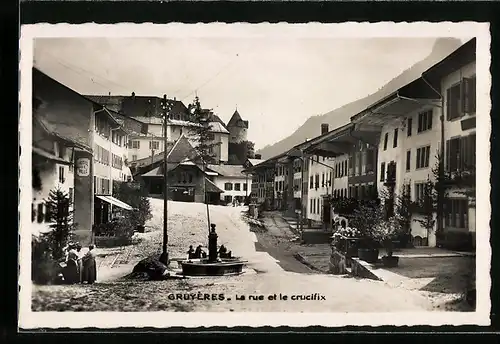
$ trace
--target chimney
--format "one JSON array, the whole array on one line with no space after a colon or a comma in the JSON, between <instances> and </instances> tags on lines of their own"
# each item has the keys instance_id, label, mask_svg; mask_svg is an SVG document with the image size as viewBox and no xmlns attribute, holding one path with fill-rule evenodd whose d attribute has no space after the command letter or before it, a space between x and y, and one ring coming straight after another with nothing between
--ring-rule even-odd
<instances>
[{"instance_id":1,"label":"chimney","mask_svg":"<svg viewBox=\"0 0 500 344\"><path fill-rule=\"evenodd\" d=\"M261 159L262 155L261 157L261 154L255 154L255 159Z\"/></svg>"},{"instance_id":2,"label":"chimney","mask_svg":"<svg viewBox=\"0 0 500 344\"><path fill-rule=\"evenodd\" d=\"M329 125L325 123L324 123L322 124L321 125L321 135L325 134L329 132Z\"/></svg>"}]
</instances>

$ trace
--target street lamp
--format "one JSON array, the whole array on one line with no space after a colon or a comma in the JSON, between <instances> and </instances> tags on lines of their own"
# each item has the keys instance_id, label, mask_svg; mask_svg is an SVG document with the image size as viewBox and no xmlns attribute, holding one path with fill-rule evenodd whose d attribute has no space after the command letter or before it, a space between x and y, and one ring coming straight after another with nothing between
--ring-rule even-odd
<instances>
[{"instance_id":1,"label":"street lamp","mask_svg":"<svg viewBox=\"0 0 500 344\"><path fill-rule=\"evenodd\" d=\"M167 146L168 141L167 138L167 124L170 110L171 110L169 105L167 102L167 97L165 94L162 101L163 123L164 152L163 157L163 163L164 167L163 171L164 187L164 202L163 225L163 238L162 253L159 260L167 266L169 262L168 245L168 232L167 228L168 220L168 195L167 162L167 155L168 157Z\"/></svg>"}]
</instances>

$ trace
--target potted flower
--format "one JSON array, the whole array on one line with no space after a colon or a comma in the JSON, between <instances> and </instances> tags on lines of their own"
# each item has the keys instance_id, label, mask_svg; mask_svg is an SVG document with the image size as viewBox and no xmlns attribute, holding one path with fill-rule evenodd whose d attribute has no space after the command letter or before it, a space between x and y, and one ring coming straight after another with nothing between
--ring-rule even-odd
<instances>
[{"instance_id":1,"label":"potted flower","mask_svg":"<svg viewBox=\"0 0 500 344\"><path fill-rule=\"evenodd\" d=\"M351 227L340 227L331 237L333 240L336 247L351 257L357 257L357 248L359 240L361 234L360 231L355 228Z\"/></svg>"},{"instance_id":2,"label":"potted flower","mask_svg":"<svg viewBox=\"0 0 500 344\"><path fill-rule=\"evenodd\" d=\"M358 248L358 255L359 259L364 261L368 263L376 263L378 260L379 253L379 249L375 247L373 247L373 242L370 240L365 240L365 244L366 243L368 242L369 244L362 248Z\"/></svg>"},{"instance_id":3,"label":"potted flower","mask_svg":"<svg viewBox=\"0 0 500 344\"><path fill-rule=\"evenodd\" d=\"M373 236L377 239L379 243L383 245L386 251L386 255L382 257L382 262L384 266L389 267L396 267L399 261L399 257L393 255L393 240L401 233L401 229L396 217L392 217L387 220L382 221L376 225L373 231Z\"/></svg>"},{"instance_id":4,"label":"potted flower","mask_svg":"<svg viewBox=\"0 0 500 344\"><path fill-rule=\"evenodd\" d=\"M367 203L361 205L354 211L354 215L351 221L362 231L363 235L362 247L358 247L358 256L360 259L369 263L374 263L378 261L379 250L378 249L378 241L372 237L373 229L382 217L382 209L378 204L365 202Z\"/></svg>"}]
</instances>

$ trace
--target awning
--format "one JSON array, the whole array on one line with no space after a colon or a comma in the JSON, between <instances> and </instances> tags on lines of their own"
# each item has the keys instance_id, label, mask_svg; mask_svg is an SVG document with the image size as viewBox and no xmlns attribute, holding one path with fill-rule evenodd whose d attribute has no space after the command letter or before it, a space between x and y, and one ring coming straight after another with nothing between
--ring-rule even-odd
<instances>
[{"instance_id":1,"label":"awning","mask_svg":"<svg viewBox=\"0 0 500 344\"><path fill-rule=\"evenodd\" d=\"M219 174L217 172L205 171L205 174L212 176L218 176Z\"/></svg>"},{"instance_id":2,"label":"awning","mask_svg":"<svg viewBox=\"0 0 500 344\"><path fill-rule=\"evenodd\" d=\"M436 100L432 99L419 99L409 98L397 95L395 97L380 104L376 107L367 110L353 117L353 123L358 124L365 124L378 126L382 127L387 121L401 119L411 113L429 106L436 106Z\"/></svg>"},{"instance_id":3,"label":"awning","mask_svg":"<svg viewBox=\"0 0 500 344\"><path fill-rule=\"evenodd\" d=\"M129 205L111 196L107 195L96 195L96 197L110 204L117 206L126 210L131 210L134 208Z\"/></svg>"}]
</instances>

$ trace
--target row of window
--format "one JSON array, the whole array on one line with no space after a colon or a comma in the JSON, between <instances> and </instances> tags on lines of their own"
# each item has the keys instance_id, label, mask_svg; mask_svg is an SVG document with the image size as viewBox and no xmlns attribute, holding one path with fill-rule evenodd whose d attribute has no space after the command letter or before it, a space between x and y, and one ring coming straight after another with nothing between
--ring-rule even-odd
<instances>
[{"instance_id":1,"label":"row of window","mask_svg":"<svg viewBox=\"0 0 500 344\"><path fill-rule=\"evenodd\" d=\"M344 177L348 175L348 160L344 160L346 161L339 162L335 164L335 178L340 178Z\"/></svg>"},{"instance_id":2,"label":"row of window","mask_svg":"<svg viewBox=\"0 0 500 344\"><path fill-rule=\"evenodd\" d=\"M376 194L376 187L372 184L364 184L360 185L354 185L349 187L349 197L354 198L359 200L372 199Z\"/></svg>"},{"instance_id":3,"label":"row of window","mask_svg":"<svg viewBox=\"0 0 500 344\"><path fill-rule=\"evenodd\" d=\"M224 187L225 191L243 191L247 191L247 184L245 183L232 183L228 182L224 184ZM241 189L242 187L242 190Z\"/></svg>"},{"instance_id":4,"label":"row of window","mask_svg":"<svg viewBox=\"0 0 500 344\"><path fill-rule=\"evenodd\" d=\"M476 134L473 133L468 135L450 139L446 141L445 169L449 172L462 171L466 170L468 171L475 170L476 156ZM431 145L428 146L417 148L416 153L416 169L429 168L430 152ZM406 152L406 171L411 171L411 149ZM380 181L384 181L386 177L386 163L382 161L380 171Z\"/></svg>"},{"instance_id":5,"label":"row of window","mask_svg":"<svg viewBox=\"0 0 500 344\"><path fill-rule=\"evenodd\" d=\"M121 170L123 166L123 161L122 157L117 155L113 153L112 156L112 167L116 168Z\"/></svg>"},{"instance_id":6,"label":"row of window","mask_svg":"<svg viewBox=\"0 0 500 344\"><path fill-rule=\"evenodd\" d=\"M288 168L286 166L282 165L278 165L276 169L276 176L288 176Z\"/></svg>"},{"instance_id":7,"label":"row of window","mask_svg":"<svg viewBox=\"0 0 500 344\"><path fill-rule=\"evenodd\" d=\"M312 214L317 214L317 215L321 214L321 211L323 203L323 199L321 198L314 198L310 199L310 208L309 212Z\"/></svg>"},{"instance_id":8,"label":"row of window","mask_svg":"<svg viewBox=\"0 0 500 344\"><path fill-rule=\"evenodd\" d=\"M329 173L322 173L321 176L321 185L320 182L320 175L318 174L313 175L315 176L310 176L310 183L309 188L311 189L315 188L313 189L323 188L331 186L332 181L331 180L332 172L327 172Z\"/></svg>"},{"instance_id":9,"label":"row of window","mask_svg":"<svg viewBox=\"0 0 500 344\"><path fill-rule=\"evenodd\" d=\"M94 194L97 195L110 195L111 192L110 187L110 180L105 178L94 176Z\"/></svg>"},{"instance_id":10,"label":"row of window","mask_svg":"<svg viewBox=\"0 0 500 344\"><path fill-rule=\"evenodd\" d=\"M468 208L469 210L468 200L464 198L449 198L444 203L444 218L446 227L451 227L463 229L468 228ZM421 204L424 202L426 195L426 182L414 182L415 190L415 194L414 198L417 203Z\"/></svg>"},{"instance_id":11,"label":"row of window","mask_svg":"<svg viewBox=\"0 0 500 344\"><path fill-rule=\"evenodd\" d=\"M110 153L109 151L100 146L96 144L94 146L94 160L105 165L109 165Z\"/></svg>"},{"instance_id":12,"label":"row of window","mask_svg":"<svg viewBox=\"0 0 500 344\"><path fill-rule=\"evenodd\" d=\"M348 197L348 193L347 188L343 189L338 189L334 190L333 194L334 198L346 198Z\"/></svg>"},{"instance_id":13,"label":"row of window","mask_svg":"<svg viewBox=\"0 0 500 344\"><path fill-rule=\"evenodd\" d=\"M432 126L433 112L432 110L428 110L418 114L418 120L417 133L420 133L432 130ZM407 119L407 124L406 129L408 137L412 136L413 126L413 118L411 117ZM399 128L395 128L394 130L392 147L397 149L398 143ZM388 146L389 138L389 134L387 131L384 136L383 147L383 151L387 150Z\"/></svg>"},{"instance_id":14,"label":"row of window","mask_svg":"<svg viewBox=\"0 0 500 344\"><path fill-rule=\"evenodd\" d=\"M32 222L43 223L50 223L51 221L51 215L46 203L42 202L37 204L32 204L32 211L31 220ZM74 204L74 189L69 187L68 192L68 196L71 205ZM69 204L68 207L67 211L69 211Z\"/></svg>"}]
</instances>

